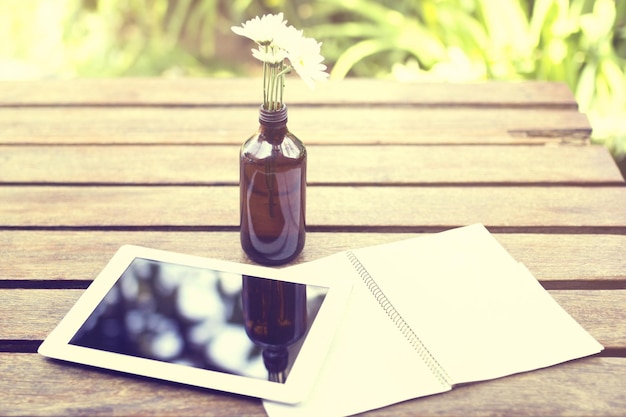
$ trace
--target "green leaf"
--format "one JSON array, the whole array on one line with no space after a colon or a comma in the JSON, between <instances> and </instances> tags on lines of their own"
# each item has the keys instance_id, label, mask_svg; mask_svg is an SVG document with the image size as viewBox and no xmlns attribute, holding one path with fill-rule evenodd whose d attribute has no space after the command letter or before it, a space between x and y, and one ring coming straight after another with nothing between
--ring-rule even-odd
<instances>
[{"instance_id":1,"label":"green leaf","mask_svg":"<svg viewBox=\"0 0 626 417\"><path fill-rule=\"evenodd\" d=\"M389 28L381 28L378 24L367 22L347 22L345 23L317 25L306 33L315 38L332 38L336 39L347 38L369 38L380 37L389 32Z\"/></svg>"},{"instance_id":2,"label":"green leaf","mask_svg":"<svg viewBox=\"0 0 626 417\"><path fill-rule=\"evenodd\" d=\"M366 18L379 24L384 27L402 25L405 18L403 14L394 9L388 8L377 2L369 0L342 0L340 3L340 8ZM325 2L337 5L337 2L333 1L325 0Z\"/></svg>"},{"instance_id":3,"label":"green leaf","mask_svg":"<svg viewBox=\"0 0 626 417\"><path fill-rule=\"evenodd\" d=\"M360 41L349 48L341 55L332 69L330 77L334 79L340 79L346 76L355 64L367 57L383 51L392 49L396 46L388 40L376 39Z\"/></svg>"},{"instance_id":4,"label":"green leaf","mask_svg":"<svg viewBox=\"0 0 626 417\"><path fill-rule=\"evenodd\" d=\"M563 23L558 20L568 17L564 13L560 13L563 6L560 4L568 0L537 0L535 3L530 21L529 32L529 37L532 41L532 45L536 47L540 45L542 34L546 32L548 36L552 34L553 26Z\"/></svg>"},{"instance_id":5,"label":"green leaf","mask_svg":"<svg viewBox=\"0 0 626 417\"><path fill-rule=\"evenodd\" d=\"M580 17L580 26L583 32L593 45L609 34L612 30L616 15L616 12L614 0L596 0L592 13L585 14Z\"/></svg>"},{"instance_id":6,"label":"green leaf","mask_svg":"<svg viewBox=\"0 0 626 417\"><path fill-rule=\"evenodd\" d=\"M411 24L404 26L399 34L393 41L397 49L402 49L412 54L427 67L434 65L438 61L444 59L446 55L446 46L430 32L416 22Z\"/></svg>"},{"instance_id":7,"label":"green leaf","mask_svg":"<svg viewBox=\"0 0 626 417\"><path fill-rule=\"evenodd\" d=\"M626 104L626 75L618 64L614 60L606 59L601 62L600 71L607 81L607 83L610 87L613 99L612 100L614 105L622 105Z\"/></svg>"},{"instance_id":8,"label":"green leaf","mask_svg":"<svg viewBox=\"0 0 626 417\"><path fill-rule=\"evenodd\" d=\"M524 12L518 1L500 1L478 0L480 15L482 16L488 32L495 47L505 50L510 49L517 54L524 54L532 44L529 34L528 22Z\"/></svg>"},{"instance_id":9,"label":"green leaf","mask_svg":"<svg viewBox=\"0 0 626 417\"><path fill-rule=\"evenodd\" d=\"M588 110L592 102L593 97L595 93L596 75L597 67L595 63L589 63L583 67L577 85L575 93L577 101L582 111L584 112Z\"/></svg>"}]
</instances>

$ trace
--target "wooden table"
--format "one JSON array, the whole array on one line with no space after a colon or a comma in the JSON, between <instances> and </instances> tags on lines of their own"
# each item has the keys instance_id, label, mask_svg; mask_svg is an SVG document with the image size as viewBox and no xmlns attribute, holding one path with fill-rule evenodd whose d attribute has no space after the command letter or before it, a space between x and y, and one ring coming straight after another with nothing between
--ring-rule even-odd
<instances>
[{"instance_id":1,"label":"wooden table","mask_svg":"<svg viewBox=\"0 0 626 417\"><path fill-rule=\"evenodd\" d=\"M589 145L590 126L565 85L555 83L407 84L362 80L327 83L310 93L300 81L289 78L286 93L290 111L289 127L307 144L309 152L308 229L306 249L295 262L308 261L346 249L402 239L477 222L483 222L516 259L526 264L552 296L607 349L600 355L525 374L464 386L442 395L411 401L367 413L372 416L452 415L473 416L502 415L624 415L626 408L626 186L608 152L602 147ZM0 415L85 415L264 416L259 400L48 361L35 353L41 341L68 310L120 245L128 243L247 263L240 249L238 231L238 146L257 129L260 80L127 80L0 82Z\"/></svg>"}]
</instances>

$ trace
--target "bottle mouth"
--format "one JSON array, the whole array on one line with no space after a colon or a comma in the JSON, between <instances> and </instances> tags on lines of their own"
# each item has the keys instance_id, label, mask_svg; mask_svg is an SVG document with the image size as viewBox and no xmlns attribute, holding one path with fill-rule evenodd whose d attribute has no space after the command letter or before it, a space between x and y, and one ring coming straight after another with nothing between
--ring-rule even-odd
<instances>
[{"instance_id":1,"label":"bottle mouth","mask_svg":"<svg viewBox=\"0 0 626 417\"><path fill-rule=\"evenodd\" d=\"M259 121L264 124L279 124L286 123L287 119L287 107L284 103L278 110L274 111L270 111L265 109L261 105L259 112Z\"/></svg>"}]
</instances>

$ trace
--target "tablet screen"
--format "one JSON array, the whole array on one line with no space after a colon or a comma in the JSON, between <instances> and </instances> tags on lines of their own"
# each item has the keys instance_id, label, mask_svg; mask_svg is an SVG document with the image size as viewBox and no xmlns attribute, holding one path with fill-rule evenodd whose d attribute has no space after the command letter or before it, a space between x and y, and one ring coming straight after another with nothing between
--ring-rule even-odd
<instances>
[{"instance_id":1,"label":"tablet screen","mask_svg":"<svg viewBox=\"0 0 626 417\"><path fill-rule=\"evenodd\" d=\"M301 402L312 389L340 323L351 289L350 281L334 271L309 268L306 264L280 269L200 257L130 245L120 248L38 349L39 353L47 357L143 376L289 403Z\"/></svg>"},{"instance_id":2,"label":"tablet screen","mask_svg":"<svg viewBox=\"0 0 626 417\"><path fill-rule=\"evenodd\" d=\"M115 353L282 383L288 378L290 368L297 357L304 338L326 296L328 288L281 281L186 265L140 258L135 258L68 343L73 345Z\"/></svg>"}]
</instances>

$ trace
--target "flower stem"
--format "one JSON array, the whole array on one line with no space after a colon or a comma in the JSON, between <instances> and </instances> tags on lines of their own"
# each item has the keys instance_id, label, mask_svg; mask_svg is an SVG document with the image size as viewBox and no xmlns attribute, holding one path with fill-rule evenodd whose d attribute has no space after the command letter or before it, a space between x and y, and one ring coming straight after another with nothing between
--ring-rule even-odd
<instances>
[{"instance_id":1,"label":"flower stem","mask_svg":"<svg viewBox=\"0 0 626 417\"><path fill-rule=\"evenodd\" d=\"M277 111L282 105L284 96L285 80L285 75L290 72L293 68L291 65L287 65L283 62L278 63L263 63L263 88L264 92L263 100L264 108L269 111Z\"/></svg>"},{"instance_id":2,"label":"flower stem","mask_svg":"<svg viewBox=\"0 0 626 417\"><path fill-rule=\"evenodd\" d=\"M269 106L268 110L270 111L274 111L275 103L275 66L273 63L270 68L271 70L270 79L270 83L269 90L270 88Z\"/></svg>"},{"instance_id":3,"label":"flower stem","mask_svg":"<svg viewBox=\"0 0 626 417\"><path fill-rule=\"evenodd\" d=\"M264 62L263 67L263 102L264 106L266 106L267 100L267 66Z\"/></svg>"}]
</instances>

